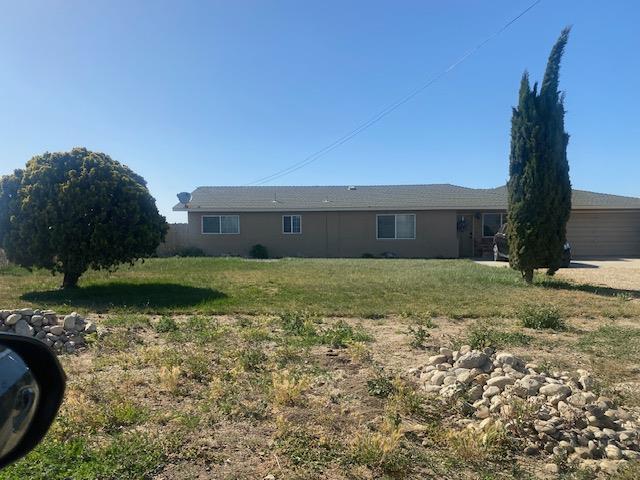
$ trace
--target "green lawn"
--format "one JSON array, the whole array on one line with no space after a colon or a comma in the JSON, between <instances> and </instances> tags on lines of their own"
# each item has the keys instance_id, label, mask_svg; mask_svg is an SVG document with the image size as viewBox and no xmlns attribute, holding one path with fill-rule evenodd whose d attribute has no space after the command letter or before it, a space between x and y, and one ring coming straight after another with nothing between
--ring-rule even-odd
<instances>
[{"instance_id":1,"label":"green lawn","mask_svg":"<svg viewBox=\"0 0 640 480\"><path fill-rule=\"evenodd\" d=\"M44 271L29 272L15 267L0 268L0 305L7 307L29 305L52 308L62 312L74 309L87 312L133 311L147 313L266 313L309 310L323 315L358 316L368 317L401 313L453 317L473 317L512 316L521 303L556 305L565 316L622 317L640 315L640 306L617 290L570 283L538 275L534 286L526 286L515 271L478 265L467 260L296 259L257 261L234 258L165 258L148 260L133 267L123 267L114 273L90 272L81 277L80 288L74 291L58 291L61 278Z\"/></svg>"}]
</instances>

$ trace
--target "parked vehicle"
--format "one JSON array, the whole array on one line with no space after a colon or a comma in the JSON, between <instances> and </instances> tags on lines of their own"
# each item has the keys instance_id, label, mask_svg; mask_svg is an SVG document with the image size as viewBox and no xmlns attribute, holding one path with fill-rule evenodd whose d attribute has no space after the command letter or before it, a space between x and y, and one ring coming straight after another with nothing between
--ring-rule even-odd
<instances>
[{"instance_id":1,"label":"parked vehicle","mask_svg":"<svg viewBox=\"0 0 640 480\"><path fill-rule=\"evenodd\" d=\"M508 261L509 257L509 249L506 232L507 225L505 222L494 236L493 251L494 261ZM570 266L571 258L571 249L570 245L567 241L564 246L563 254L561 264L561 268L567 268Z\"/></svg>"}]
</instances>

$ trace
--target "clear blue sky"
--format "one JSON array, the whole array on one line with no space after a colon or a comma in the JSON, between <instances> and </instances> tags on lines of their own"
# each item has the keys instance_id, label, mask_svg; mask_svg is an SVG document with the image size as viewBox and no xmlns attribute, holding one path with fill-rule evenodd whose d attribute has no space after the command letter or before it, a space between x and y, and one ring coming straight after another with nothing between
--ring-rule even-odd
<instances>
[{"instance_id":1,"label":"clear blue sky","mask_svg":"<svg viewBox=\"0 0 640 480\"><path fill-rule=\"evenodd\" d=\"M0 175L22 166L32 155L80 146L105 152L145 176L162 212L172 221L184 221L184 214L170 212L177 192L203 185L242 185L291 165L339 137L444 68L528 6L534 0L436 1L140 1L3 1L0 22L0 102ZM537 7L436 84L356 138L315 163L275 182L281 184L452 183L475 188L502 185L507 177L510 117L522 72L526 68L539 81L551 47L565 24L574 26L562 66L561 86L566 92L566 128L571 135L569 154L573 187L640 197L640 54L640 2L632 1L543 0Z\"/></svg>"}]
</instances>

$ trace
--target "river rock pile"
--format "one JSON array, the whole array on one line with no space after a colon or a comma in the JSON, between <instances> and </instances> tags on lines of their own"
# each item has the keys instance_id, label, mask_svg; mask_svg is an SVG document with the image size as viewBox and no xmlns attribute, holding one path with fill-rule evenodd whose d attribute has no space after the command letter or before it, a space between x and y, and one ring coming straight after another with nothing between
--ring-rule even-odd
<instances>
[{"instance_id":1,"label":"river rock pile","mask_svg":"<svg viewBox=\"0 0 640 480\"><path fill-rule=\"evenodd\" d=\"M462 402L468 417L458 419L456 423L481 431L497 426L504 427L509 434L518 439L524 453L528 455L551 454L593 469L611 473L631 460L640 460L640 420L628 411L616 405L611 399L600 396L593 391L594 382L588 371L546 373L537 365L527 363L510 353L495 352L491 349L473 350L467 345L456 351L441 347L440 353L429 358L426 365L410 371L419 378L425 390L445 398L455 398ZM555 473L556 464L549 464L545 470L549 473Z\"/></svg>"},{"instance_id":2,"label":"river rock pile","mask_svg":"<svg viewBox=\"0 0 640 480\"><path fill-rule=\"evenodd\" d=\"M96 324L87 321L75 312L63 317L61 323L55 312L51 310L40 311L27 308L13 310L0 310L0 332L7 332L34 337L41 340L57 353L73 353L86 346L85 335L96 331Z\"/></svg>"}]
</instances>

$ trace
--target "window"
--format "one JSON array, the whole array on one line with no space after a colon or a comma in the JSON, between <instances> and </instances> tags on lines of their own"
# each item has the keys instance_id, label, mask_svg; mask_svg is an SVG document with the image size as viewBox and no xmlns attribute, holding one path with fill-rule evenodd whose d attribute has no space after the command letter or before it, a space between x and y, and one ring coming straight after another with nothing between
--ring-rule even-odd
<instances>
[{"instance_id":1,"label":"window","mask_svg":"<svg viewBox=\"0 0 640 480\"><path fill-rule=\"evenodd\" d=\"M283 218L283 234L301 234L301 215L285 215L281 218Z\"/></svg>"},{"instance_id":2,"label":"window","mask_svg":"<svg viewBox=\"0 0 640 480\"><path fill-rule=\"evenodd\" d=\"M377 215L377 239L415 239L415 214L383 214L381 215Z\"/></svg>"},{"instance_id":3,"label":"window","mask_svg":"<svg viewBox=\"0 0 640 480\"><path fill-rule=\"evenodd\" d=\"M208 216L202 216L202 234L239 234L239 215L218 215L212 216L206 215Z\"/></svg>"},{"instance_id":4,"label":"window","mask_svg":"<svg viewBox=\"0 0 640 480\"><path fill-rule=\"evenodd\" d=\"M497 233L504 223L506 219L506 214L498 213L484 213L482 216L482 227L483 237L493 237Z\"/></svg>"}]
</instances>

